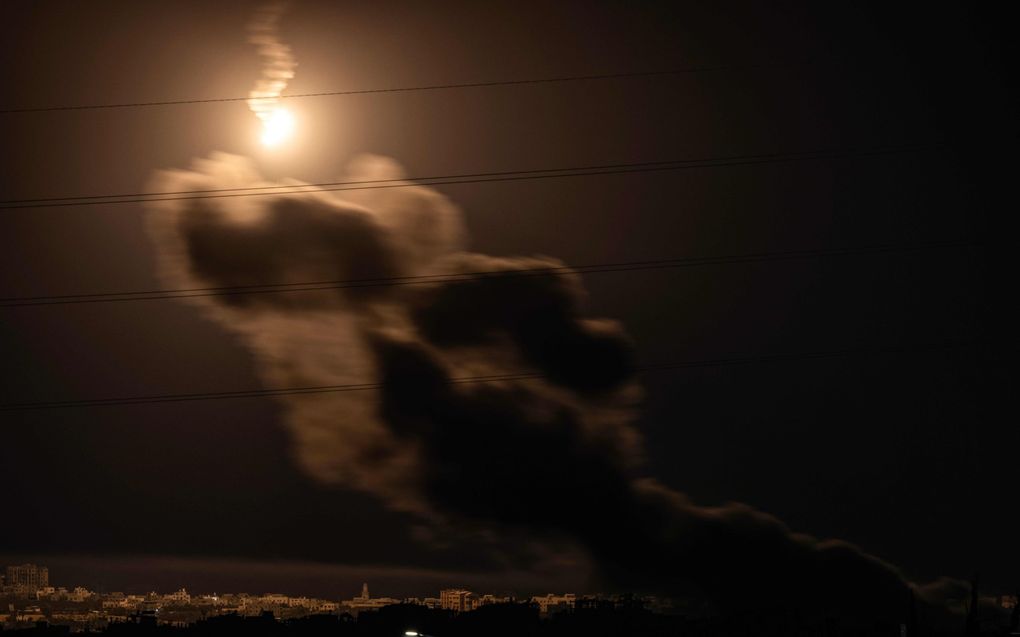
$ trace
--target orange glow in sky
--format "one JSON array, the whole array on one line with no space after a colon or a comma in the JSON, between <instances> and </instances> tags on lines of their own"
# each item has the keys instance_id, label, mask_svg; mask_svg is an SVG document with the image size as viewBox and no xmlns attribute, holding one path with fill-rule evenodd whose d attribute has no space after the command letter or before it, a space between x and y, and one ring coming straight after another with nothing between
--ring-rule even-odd
<instances>
[{"instance_id":1,"label":"orange glow in sky","mask_svg":"<svg viewBox=\"0 0 1020 637\"><path fill-rule=\"evenodd\" d=\"M281 108L277 108L262 119L263 129L261 140L263 144L268 147L274 147L292 135L295 125L295 121L293 116L288 110Z\"/></svg>"}]
</instances>

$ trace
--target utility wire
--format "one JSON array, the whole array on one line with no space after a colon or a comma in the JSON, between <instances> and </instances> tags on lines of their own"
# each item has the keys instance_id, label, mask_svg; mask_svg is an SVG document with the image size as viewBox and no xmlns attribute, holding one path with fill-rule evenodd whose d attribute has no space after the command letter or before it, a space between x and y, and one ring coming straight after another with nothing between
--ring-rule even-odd
<instances>
[{"instance_id":1,"label":"utility wire","mask_svg":"<svg viewBox=\"0 0 1020 637\"><path fill-rule=\"evenodd\" d=\"M327 280L223 287L201 287L115 292L0 298L0 308L158 300L202 297L286 293L371 287L390 287L458 282L481 276L497 276L501 278L532 277L574 273L586 274L682 268L701 266L863 255L967 247L977 247L977 243L964 240L938 242L890 244L856 247L785 251L592 264L553 266L528 270L490 270L368 279Z\"/></svg>"},{"instance_id":2,"label":"utility wire","mask_svg":"<svg viewBox=\"0 0 1020 637\"><path fill-rule=\"evenodd\" d=\"M0 404L0 412L24 411L44 409L75 408L182 402L294 395L335 393L381 389L385 385L381 383L362 383L318 386L197 393L163 394L78 400L44 401ZM654 364L634 367L635 372L656 372L673 370L734 365L763 364L791 361L824 359L858 355L867 355L921 353L973 346L978 341L970 340L955 340L930 343L849 348L836 350L756 356L733 357ZM500 375L457 377L448 378L445 382L452 385L469 384L531 379L544 377L539 373L518 373Z\"/></svg>"},{"instance_id":3,"label":"utility wire","mask_svg":"<svg viewBox=\"0 0 1020 637\"><path fill-rule=\"evenodd\" d=\"M370 89L345 90L283 95L279 99L289 99L430 91L458 89L547 84L620 79L666 77L697 73L789 67L796 64L780 64L741 65L693 67L685 69L594 74L477 82L453 83ZM0 109L0 114L111 109L233 102L247 102L250 96L236 97L129 102L121 103L11 108Z\"/></svg>"},{"instance_id":4,"label":"utility wire","mask_svg":"<svg viewBox=\"0 0 1020 637\"><path fill-rule=\"evenodd\" d=\"M249 192L255 193L262 191L268 194L277 194L282 191L290 192L300 188L297 192L313 192L324 187L335 186L397 183L410 186L409 181L462 178L535 174L563 172L569 171L660 166L702 161L724 161L729 159L756 158L783 156L782 152L769 154L728 156L687 160L668 160L611 164L601 164L571 167L466 173L447 175L364 180L319 182L304 184L284 184L260 186L132 193L55 197L5 200L0 200L0 204L31 203L98 200L122 198L141 198L214 193ZM826 151L804 151L803 154ZM787 153L787 155L794 155L799 153Z\"/></svg>"},{"instance_id":5,"label":"utility wire","mask_svg":"<svg viewBox=\"0 0 1020 637\"><path fill-rule=\"evenodd\" d=\"M298 194L312 192L377 189L513 181L682 170L689 169L740 166L862 156L876 156L930 151L946 148L941 142L900 146L859 149L823 150L751 155L738 155L693 159L683 159L540 169L533 169L479 173L466 173L393 179L322 182L307 184L160 192L23 199L0 201L0 209L20 209L186 200Z\"/></svg>"}]
</instances>

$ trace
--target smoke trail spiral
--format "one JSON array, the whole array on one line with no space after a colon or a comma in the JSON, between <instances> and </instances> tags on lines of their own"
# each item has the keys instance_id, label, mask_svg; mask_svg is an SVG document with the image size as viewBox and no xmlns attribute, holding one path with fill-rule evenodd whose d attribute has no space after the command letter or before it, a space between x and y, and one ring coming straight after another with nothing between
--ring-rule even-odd
<instances>
[{"instance_id":1,"label":"smoke trail spiral","mask_svg":"<svg viewBox=\"0 0 1020 637\"><path fill-rule=\"evenodd\" d=\"M288 7L287 2L271 2L261 7L248 25L248 41L256 46L263 61L262 74L249 94L248 106L263 124L263 144L273 145L286 135L293 124L290 114L279 106L280 96L295 73L296 62L289 46L283 43L278 36L278 23Z\"/></svg>"}]
</instances>

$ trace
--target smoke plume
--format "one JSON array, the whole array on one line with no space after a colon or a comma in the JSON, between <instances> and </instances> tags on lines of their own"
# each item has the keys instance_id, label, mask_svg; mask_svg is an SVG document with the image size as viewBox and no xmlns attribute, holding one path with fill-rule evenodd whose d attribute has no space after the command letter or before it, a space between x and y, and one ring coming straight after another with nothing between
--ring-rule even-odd
<instances>
[{"instance_id":1,"label":"smoke plume","mask_svg":"<svg viewBox=\"0 0 1020 637\"><path fill-rule=\"evenodd\" d=\"M741 504L704 507L642 474L641 437L632 424L641 392L635 377L631 341L619 322L582 315L582 280L550 256L495 257L468 251L460 213L445 197L429 188L408 183L404 187L349 191L340 197L319 191L252 197L175 200L155 203L148 217L164 282L171 287L223 287L309 281L357 281L443 275L428 282L406 285L376 285L265 294L236 294L188 299L250 347L265 385L275 388L368 383L375 389L281 397L298 464L320 481L374 493L396 509L413 512L438 525L442 520L577 544L610 585L626 589L703 595L723 607L791 605L826 609L832 613L903 617L913 590L923 602L942 598L946 583L914 587L893 567L847 543L794 533L774 517ZM267 185L246 158L219 153L187 170L161 172L154 190L174 191ZM382 157L363 157L352 164L347 179L403 179L398 165ZM464 377L528 375L487 382L458 382Z\"/></svg>"},{"instance_id":2,"label":"smoke plume","mask_svg":"<svg viewBox=\"0 0 1020 637\"><path fill-rule=\"evenodd\" d=\"M262 74L249 94L248 104L250 109L264 125L271 119L278 106L282 92L294 75L294 70L297 65L289 46L281 42L277 33L278 23L287 8L287 2L269 2L258 10L248 26L248 41L256 46L259 54L263 61Z\"/></svg>"}]
</instances>

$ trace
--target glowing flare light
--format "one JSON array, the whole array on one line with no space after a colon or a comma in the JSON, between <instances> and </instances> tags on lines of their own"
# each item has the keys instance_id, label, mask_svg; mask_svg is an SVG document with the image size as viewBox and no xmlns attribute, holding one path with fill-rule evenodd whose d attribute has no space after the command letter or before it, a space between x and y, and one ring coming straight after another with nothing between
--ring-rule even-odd
<instances>
[{"instance_id":1,"label":"glowing flare light","mask_svg":"<svg viewBox=\"0 0 1020 637\"><path fill-rule=\"evenodd\" d=\"M271 147L275 146L290 136L293 132L295 125L294 117L290 112L282 108L277 108L268 113L260 114L263 126L263 131L261 139L264 146Z\"/></svg>"}]
</instances>

